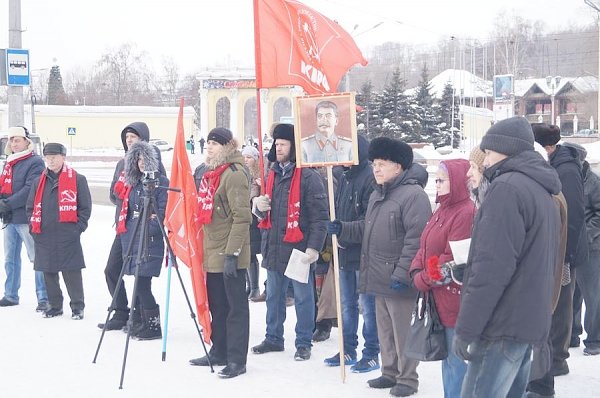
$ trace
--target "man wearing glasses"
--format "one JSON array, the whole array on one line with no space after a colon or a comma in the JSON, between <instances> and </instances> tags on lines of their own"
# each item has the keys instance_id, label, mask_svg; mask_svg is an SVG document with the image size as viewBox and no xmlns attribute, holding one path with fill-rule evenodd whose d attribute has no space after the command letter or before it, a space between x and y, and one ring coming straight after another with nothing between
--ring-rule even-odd
<instances>
[{"instance_id":1,"label":"man wearing glasses","mask_svg":"<svg viewBox=\"0 0 600 398\"><path fill-rule=\"evenodd\" d=\"M337 105L331 101L322 101L317 104L315 111L317 130L314 134L302 140L302 157L304 162L311 163L336 162L352 161L352 143L350 139L346 137L336 135L335 130L338 123L338 114Z\"/></svg>"}]
</instances>

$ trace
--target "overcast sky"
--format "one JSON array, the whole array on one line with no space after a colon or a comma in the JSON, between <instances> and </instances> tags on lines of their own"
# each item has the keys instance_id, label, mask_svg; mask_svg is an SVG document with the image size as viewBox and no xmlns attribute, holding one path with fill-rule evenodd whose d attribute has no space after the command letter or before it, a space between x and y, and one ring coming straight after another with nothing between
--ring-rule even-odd
<instances>
[{"instance_id":1,"label":"overcast sky","mask_svg":"<svg viewBox=\"0 0 600 398\"><path fill-rule=\"evenodd\" d=\"M234 65L253 66L254 54L252 0L104 0L100 1L64 0L22 0L23 47L30 50L31 70L53 66L53 58L63 71L78 67L88 67L98 60L101 54L126 42L135 43L139 49L147 51L157 65L163 57L172 57L184 73L231 60ZM588 25L594 22L596 14L581 0L506 0L500 1L456 0L304 0L305 4L339 23L354 36L359 47L365 51L377 44L387 41L434 43L441 38L455 36L461 39L473 38L484 39L489 35L494 19L501 10L512 12L531 20L543 20L549 30L572 25ZM8 0L0 0L0 48L8 47Z\"/></svg>"}]
</instances>

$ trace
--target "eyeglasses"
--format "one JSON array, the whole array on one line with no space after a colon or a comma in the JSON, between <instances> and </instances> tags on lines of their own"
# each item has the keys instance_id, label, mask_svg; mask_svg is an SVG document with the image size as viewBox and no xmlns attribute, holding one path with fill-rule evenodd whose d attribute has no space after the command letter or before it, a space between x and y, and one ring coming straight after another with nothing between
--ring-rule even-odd
<instances>
[{"instance_id":1,"label":"eyeglasses","mask_svg":"<svg viewBox=\"0 0 600 398\"><path fill-rule=\"evenodd\" d=\"M435 179L435 183L437 184L441 184L449 180L445 179L441 179L437 178L439 179Z\"/></svg>"}]
</instances>

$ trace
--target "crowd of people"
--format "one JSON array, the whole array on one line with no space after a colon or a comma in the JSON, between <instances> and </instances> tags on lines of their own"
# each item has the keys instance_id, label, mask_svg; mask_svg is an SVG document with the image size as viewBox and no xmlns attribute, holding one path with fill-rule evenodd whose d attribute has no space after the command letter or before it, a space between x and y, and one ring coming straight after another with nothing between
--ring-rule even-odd
<instances>
[{"instance_id":1,"label":"crowd of people","mask_svg":"<svg viewBox=\"0 0 600 398\"><path fill-rule=\"evenodd\" d=\"M457 158L440 161L435 174L436 197L433 206L425 192L429 174L423 166L413 162L413 149L405 142L383 136L370 140L358 134L358 164L334 168L334 198L328 198L325 178L319 169L297 167L294 125L278 123L271 128L273 143L267 156L268 170L262 174L258 166L261 154L252 144L241 148L231 131L220 126L210 131L200 146L206 160L194 171L198 201L198 223L203 227L203 260L211 319L211 346L207 356L190 359L191 366L224 366L217 374L226 380L246 373L248 354L261 355L285 350L284 327L290 298L296 314L294 361L310 360L313 344L330 336L318 332L321 319L343 325L343 356L339 352L323 359L324 366L349 366L352 373L382 372L367 382L372 389L389 389L391 396L411 396L419 391L418 362L405 349L418 291L430 296L443 326L448 354L441 362L443 397L554 397L554 378L568 373L568 348L581 345L580 336L585 328L584 355L600 355L600 308L598 259L600 248L600 178L589 169L584 148L576 144L561 144L559 127L514 117L493 124L467 160ZM85 305L81 270L86 266L79 237L86 229L93 205L86 179L65 162L66 149L61 143L46 143L42 158L34 153L26 127L10 127L7 159L0 181L0 216L4 225L6 284L0 307L19 305L22 243L35 270L38 310L46 319L63 315L63 298L58 278L61 273L68 291L73 320L83 319ZM135 121L121 130L121 141L126 155L117 163L109 193L115 208L115 234L104 273L111 298L110 317L97 326L105 331L124 330L137 340L149 340L162 338L160 309L152 292L152 279L159 276L165 248L161 227L166 206L168 181L158 148L149 144L150 134L147 124ZM259 268L266 271L266 312L264 340L250 346L250 301L260 297ZM341 321L321 313L333 295L325 293L325 283L332 283L331 239L335 234L339 247ZM286 270L293 255L309 270L306 282L290 277ZM453 243L469 241L468 261L456 262ZM134 294L129 303L123 280L124 275L135 275ZM316 264L324 264L324 282L315 283ZM363 347L359 357L358 321L362 314ZM336 218L329 217L329 200L334 202ZM582 301L586 307L583 324L581 318Z\"/></svg>"}]
</instances>

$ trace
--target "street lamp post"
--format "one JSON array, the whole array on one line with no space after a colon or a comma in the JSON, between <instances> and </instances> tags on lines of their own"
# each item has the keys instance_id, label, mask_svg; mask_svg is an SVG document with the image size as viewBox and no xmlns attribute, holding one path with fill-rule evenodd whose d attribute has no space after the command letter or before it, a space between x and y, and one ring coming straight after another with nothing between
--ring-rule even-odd
<instances>
[{"instance_id":1,"label":"street lamp post","mask_svg":"<svg viewBox=\"0 0 600 398\"><path fill-rule=\"evenodd\" d=\"M548 86L551 90L551 113L550 124L554 125L555 123L555 98L556 90L560 84L561 78L560 76L551 77L553 76L547 76L546 78L546 82Z\"/></svg>"}]
</instances>

